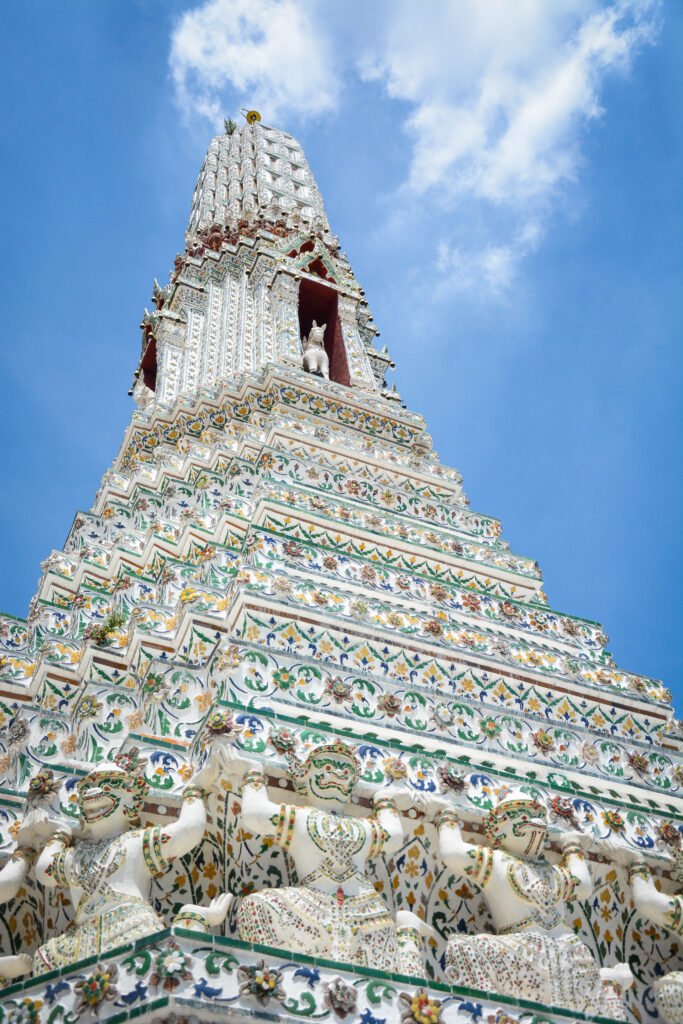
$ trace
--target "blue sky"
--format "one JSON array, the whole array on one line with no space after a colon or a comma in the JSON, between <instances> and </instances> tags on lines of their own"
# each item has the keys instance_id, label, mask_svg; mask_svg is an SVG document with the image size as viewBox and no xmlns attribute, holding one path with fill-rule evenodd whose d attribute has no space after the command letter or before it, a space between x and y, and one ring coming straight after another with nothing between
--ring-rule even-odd
<instances>
[{"instance_id":1,"label":"blue sky","mask_svg":"<svg viewBox=\"0 0 683 1024\"><path fill-rule=\"evenodd\" d=\"M160 0L73 0L60 6L28 1L4 6L0 45L2 256L1 427L5 482L0 498L0 609L23 616L40 574L39 562L63 543L76 510L90 506L102 474L114 459L132 408L127 393L139 351L139 322L155 276L163 283L182 241L195 179L214 128L246 104L301 139L338 232L397 365L395 380L409 407L425 414L442 460L461 469L474 508L501 518L511 549L539 560L552 607L604 622L616 660L624 668L662 678L681 700L680 596L682 233L683 4L634 0L530 0L522 5L482 0L426 5L241 0L171 3Z\"/></svg>"}]
</instances>

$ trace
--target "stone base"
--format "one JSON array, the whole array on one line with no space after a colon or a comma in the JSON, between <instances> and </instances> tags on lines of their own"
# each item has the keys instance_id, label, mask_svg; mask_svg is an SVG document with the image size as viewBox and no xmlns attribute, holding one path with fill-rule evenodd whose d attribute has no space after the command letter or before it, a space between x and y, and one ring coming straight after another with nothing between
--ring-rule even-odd
<instances>
[{"instance_id":1,"label":"stone base","mask_svg":"<svg viewBox=\"0 0 683 1024\"><path fill-rule=\"evenodd\" d=\"M616 1018L623 1017L623 1009L613 997L606 999L598 968L587 946L572 934L558 938L528 933L509 935L451 936L446 953L446 976L452 984L505 994L513 993L519 998L588 1014Z\"/></svg>"},{"instance_id":2,"label":"stone base","mask_svg":"<svg viewBox=\"0 0 683 1024\"><path fill-rule=\"evenodd\" d=\"M567 1024L567 1016L548 1005L520 1004L514 997L497 996L363 968L302 956L221 937L210 936L173 927L119 948L98 960L83 960L72 967L14 984L0 992L0 1021L44 1024L73 1021L88 1024L116 1019L118 1024L192 1019L197 1024L244 1019L271 1022L278 1018L352 1024L419 1024L414 1018L415 1011L439 1024L530 1024L541 1019L548 1024ZM579 1013L571 1020L593 1020Z\"/></svg>"}]
</instances>

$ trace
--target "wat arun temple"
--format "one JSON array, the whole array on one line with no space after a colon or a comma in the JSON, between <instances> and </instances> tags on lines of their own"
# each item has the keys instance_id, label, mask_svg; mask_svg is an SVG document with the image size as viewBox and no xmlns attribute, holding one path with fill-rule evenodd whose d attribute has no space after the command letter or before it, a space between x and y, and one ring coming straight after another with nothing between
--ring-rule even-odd
<instances>
[{"instance_id":1,"label":"wat arun temple","mask_svg":"<svg viewBox=\"0 0 683 1024\"><path fill-rule=\"evenodd\" d=\"M252 112L211 141L194 192L185 244L166 283L154 285L131 391L135 407L121 447L89 510L77 512L63 549L48 554L26 620L0 615L0 1024L265 1021L365 1024L553 1024L590 1020L677 1024L683 1022L683 799L683 735L663 684L617 667L600 624L555 609L536 562L509 550L499 520L470 508L458 471L441 464L422 416L406 409L387 375L394 365L378 334L364 292L328 222L320 193L299 143Z\"/></svg>"}]
</instances>

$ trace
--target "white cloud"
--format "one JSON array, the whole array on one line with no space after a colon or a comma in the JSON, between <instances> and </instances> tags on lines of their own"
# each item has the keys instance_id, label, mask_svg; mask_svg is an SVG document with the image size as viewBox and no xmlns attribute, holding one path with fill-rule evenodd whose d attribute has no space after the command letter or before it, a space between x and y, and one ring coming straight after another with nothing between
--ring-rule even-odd
<instances>
[{"instance_id":1,"label":"white cloud","mask_svg":"<svg viewBox=\"0 0 683 1024\"><path fill-rule=\"evenodd\" d=\"M411 141L411 157L403 199L449 210L455 225L466 208L468 223L476 209L476 244L464 245L445 238L439 243L436 266L451 289L502 297L512 289L525 256L538 247L562 193L577 180L582 162L582 146L586 125L603 114L599 96L608 72L626 69L641 46L654 40L658 27L659 0L460 0L419 8L405 0L389 7L379 42L357 62L362 78L382 83L389 97L408 102L412 108L403 127Z\"/></svg>"},{"instance_id":2,"label":"white cloud","mask_svg":"<svg viewBox=\"0 0 683 1024\"><path fill-rule=\"evenodd\" d=\"M478 224L487 225L488 237L477 238L476 247L464 249L444 236L437 262L443 273L501 295L512 286L521 259L539 244L559 199L580 176L585 128L603 113L599 97L608 73L628 68L638 49L656 38L661 0L442 0L438 3L416 5L414 0L347 0L343 8L311 0L206 0L179 20L172 39L171 66L180 103L187 112L204 115L220 126L224 108L220 102L227 89L236 90L244 105L262 105L271 121L332 111L343 99L342 78L352 74L381 85L387 97L408 104L403 124L410 146L402 203L439 211L447 234L449 216L454 229L464 206L478 208Z\"/></svg>"},{"instance_id":3,"label":"white cloud","mask_svg":"<svg viewBox=\"0 0 683 1024\"><path fill-rule=\"evenodd\" d=\"M520 203L546 195L575 176L579 165L582 127L602 113L597 94L607 71L627 66L636 49L654 37L658 0L616 0L608 4L592 0L465 0L419 8L402 0L393 5L378 47L359 61L360 74L383 83L389 96L414 105L405 127L413 142L409 184L419 194L437 187L450 196L471 195L502 203Z\"/></svg>"},{"instance_id":4,"label":"white cloud","mask_svg":"<svg viewBox=\"0 0 683 1024\"><path fill-rule=\"evenodd\" d=\"M267 109L269 121L295 114L319 114L336 107L339 83L333 68L329 39L315 28L311 18L312 6L292 0L207 0L199 6L181 16L173 31L170 64L179 104L187 116L204 116L219 128L226 112L221 99L228 88L236 91L242 105Z\"/></svg>"},{"instance_id":5,"label":"white cloud","mask_svg":"<svg viewBox=\"0 0 683 1024\"><path fill-rule=\"evenodd\" d=\"M435 267L443 276L443 281L448 283L447 292L485 293L488 297L501 298L508 294L517 281L520 263L527 254L536 249L541 240L543 233L539 225L533 222L525 224L504 244L489 243L478 247L454 244L443 240L438 244Z\"/></svg>"},{"instance_id":6,"label":"white cloud","mask_svg":"<svg viewBox=\"0 0 683 1024\"><path fill-rule=\"evenodd\" d=\"M483 285L487 292L497 295L506 292L512 284L515 276L517 255L512 246L487 246L480 250L467 250L441 242L438 247L436 265L437 269L447 276L453 290L462 291L480 290Z\"/></svg>"}]
</instances>

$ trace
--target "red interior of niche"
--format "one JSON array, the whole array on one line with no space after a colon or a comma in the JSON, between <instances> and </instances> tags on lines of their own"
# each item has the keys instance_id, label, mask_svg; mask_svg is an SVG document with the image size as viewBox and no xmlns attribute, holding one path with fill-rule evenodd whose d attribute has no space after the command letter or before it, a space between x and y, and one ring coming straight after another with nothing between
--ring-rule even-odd
<instances>
[{"instance_id":1,"label":"red interior of niche","mask_svg":"<svg viewBox=\"0 0 683 1024\"><path fill-rule=\"evenodd\" d=\"M313 251L314 247L314 243L310 238L300 246L298 250L296 248L291 250L288 254L288 256L294 258L302 253L307 252Z\"/></svg>"},{"instance_id":2,"label":"red interior of niche","mask_svg":"<svg viewBox=\"0 0 683 1024\"><path fill-rule=\"evenodd\" d=\"M325 265L321 259L318 257L310 263L307 268L308 272L313 274L325 280L330 278L330 276Z\"/></svg>"},{"instance_id":3,"label":"red interior of niche","mask_svg":"<svg viewBox=\"0 0 683 1024\"><path fill-rule=\"evenodd\" d=\"M157 367L156 348L156 339L151 334L141 362L141 371L143 378L143 383L154 392L156 388Z\"/></svg>"},{"instance_id":4,"label":"red interior of niche","mask_svg":"<svg viewBox=\"0 0 683 1024\"><path fill-rule=\"evenodd\" d=\"M310 331L314 319L318 325L327 324L323 340L330 364L330 379L346 386L350 386L350 377L340 321L338 314L338 294L336 290L323 284L302 278L299 289L299 319L301 338L306 337Z\"/></svg>"}]
</instances>

